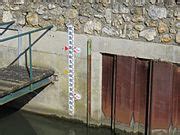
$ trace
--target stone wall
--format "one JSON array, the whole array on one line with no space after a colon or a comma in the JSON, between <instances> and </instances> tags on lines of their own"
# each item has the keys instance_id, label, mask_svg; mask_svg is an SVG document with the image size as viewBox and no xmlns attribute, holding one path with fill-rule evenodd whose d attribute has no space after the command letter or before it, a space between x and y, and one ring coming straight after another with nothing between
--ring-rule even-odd
<instances>
[{"instance_id":1,"label":"stone wall","mask_svg":"<svg viewBox=\"0 0 180 135\"><path fill-rule=\"evenodd\" d=\"M64 2L56 0L56 2L24 2L24 0L18 0L15 2L5 2L0 5L0 20L4 22L8 21L15 20L18 25L23 26L27 25L37 27L53 24L54 26L53 30L66 31L68 23L73 23L75 27L76 33L105 36L119 38L123 38L133 40L137 40L160 43L167 44L173 44L178 45L180 42L180 6L172 0L124 0L113 2L106 0L96 0L94 3L94 0L83 0L76 0L71 3L69 2Z\"/></svg>"}]
</instances>

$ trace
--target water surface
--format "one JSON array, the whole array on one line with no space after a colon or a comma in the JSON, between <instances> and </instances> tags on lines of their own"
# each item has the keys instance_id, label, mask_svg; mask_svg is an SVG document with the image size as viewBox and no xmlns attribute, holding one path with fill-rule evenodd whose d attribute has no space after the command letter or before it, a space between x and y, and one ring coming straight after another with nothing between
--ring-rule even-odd
<instances>
[{"instance_id":1,"label":"water surface","mask_svg":"<svg viewBox=\"0 0 180 135\"><path fill-rule=\"evenodd\" d=\"M65 120L60 119L51 117L46 117L26 112L20 111L22 110L16 111L14 112L12 108L9 108L7 111L7 107L3 112L1 108L0 113L0 135L113 135L113 133L111 133L111 130L106 128L86 128L88 127L84 124L79 123ZM14 113L9 113L9 112L13 112Z\"/></svg>"}]
</instances>

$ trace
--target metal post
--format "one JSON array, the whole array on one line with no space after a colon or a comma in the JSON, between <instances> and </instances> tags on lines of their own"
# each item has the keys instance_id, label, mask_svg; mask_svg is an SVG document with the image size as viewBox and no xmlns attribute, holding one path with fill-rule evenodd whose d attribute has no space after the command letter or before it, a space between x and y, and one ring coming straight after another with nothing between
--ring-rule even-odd
<instances>
[{"instance_id":1,"label":"metal post","mask_svg":"<svg viewBox=\"0 0 180 135\"><path fill-rule=\"evenodd\" d=\"M21 53L22 47L22 37L18 37L18 57ZM22 34L21 30L19 28L18 31L18 35ZM20 62L20 58L18 61L19 66L21 63Z\"/></svg>"},{"instance_id":2,"label":"metal post","mask_svg":"<svg viewBox=\"0 0 180 135\"><path fill-rule=\"evenodd\" d=\"M27 55L27 51L25 54L25 66L28 73L29 78L30 76L30 74L28 66Z\"/></svg>"},{"instance_id":3,"label":"metal post","mask_svg":"<svg viewBox=\"0 0 180 135\"><path fill-rule=\"evenodd\" d=\"M89 39L87 42L87 125L91 124L88 122L90 122L91 110L91 56L92 44L92 40Z\"/></svg>"},{"instance_id":4,"label":"metal post","mask_svg":"<svg viewBox=\"0 0 180 135\"><path fill-rule=\"evenodd\" d=\"M29 57L30 71L30 81L32 81L32 53L31 40L31 34L29 32Z\"/></svg>"}]
</instances>

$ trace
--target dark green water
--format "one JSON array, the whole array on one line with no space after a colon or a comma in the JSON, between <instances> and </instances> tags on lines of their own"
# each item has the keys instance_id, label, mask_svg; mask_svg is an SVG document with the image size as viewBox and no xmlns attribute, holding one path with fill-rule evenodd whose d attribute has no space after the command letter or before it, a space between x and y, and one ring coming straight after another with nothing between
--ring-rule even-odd
<instances>
[{"instance_id":1,"label":"dark green water","mask_svg":"<svg viewBox=\"0 0 180 135\"><path fill-rule=\"evenodd\" d=\"M110 129L102 128L87 128L86 125L78 123L65 120L61 120L56 118L51 117L51 118L46 117L33 114L21 111L16 111L12 113L8 114L5 114L8 112L4 111L1 111L0 114L0 135L114 135L112 134Z\"/></svg>"}]
</instances>

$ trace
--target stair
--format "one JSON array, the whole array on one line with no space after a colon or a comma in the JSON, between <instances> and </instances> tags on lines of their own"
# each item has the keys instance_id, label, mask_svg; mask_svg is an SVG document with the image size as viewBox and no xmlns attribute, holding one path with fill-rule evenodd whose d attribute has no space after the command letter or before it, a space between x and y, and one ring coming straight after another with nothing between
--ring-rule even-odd
<instances>
[{"instance_id":1,"label":"stair","mask_svg":"<svg viewBox=\"0 0 180 135\"><path fill-rule=\"evenodd\" d=\"M0 105L2 105L18 98L33 91L45 86L51 83L52 81L53 80L49 78L54 74L54 71L49 69L35 68L34 66L32 70L33 74L32 80L30 81L28 70L27 71L26 67L20 66L8 66L10 67L2 68L0 70Z\"/></svg>"}]
</instances>

